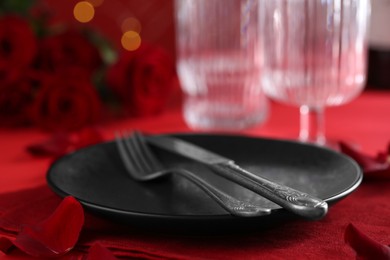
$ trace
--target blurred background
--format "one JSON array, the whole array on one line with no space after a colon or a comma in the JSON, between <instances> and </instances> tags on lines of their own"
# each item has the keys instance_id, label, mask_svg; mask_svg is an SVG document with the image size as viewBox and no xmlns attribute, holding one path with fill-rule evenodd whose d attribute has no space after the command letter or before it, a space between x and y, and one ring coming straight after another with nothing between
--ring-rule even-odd
<instances>
[{"instance_id":1,"label":"blurred background","mask_svg":"<svg viewBox=\"0 0 390 260\"><path fill-rule=\"evenodd\" d=\"M173 16L174 9L172 0L90 0L86 1L74 0L61 1L49 0L1 0L0 5L0 126L12 127L27 126L36 126L41 129L52 132L63 131L72 131L120 117L138 117L153 116L163 113L167 108L177 105L181 97L175 70L174 26Z\"/></svg>"},{"instance_id":2,"label":"blurred background","mask_svg":"<svg viewBox=\"0 0 390 260\"><path fill-rule=\"evenodd\" d=\"M139 32L143 39L154 44L160 45L168 50L171 55L175 56L174 45L174 23L173 19L174 5L174 0L149 0L145 1L133 0L87 0L94 8L94 14L92 19L86 23L102 33L106 37L112 40L115 45L119 47L122 45L121 40L124 33L129 30L135 30ZM368 83L368 88L375 88L390 89L390 30L387 28L390 23L390 1L386 0L374 0L372 3L372 16L370 42L370 53ZM63 1L47 0L41 0L43 5L52 13L55 22L61 22L65 21L76 24L80 24L74 14L75 7L84 1L72 0ZM88 13L88 7L81 7L78 12Z\"/></svg>"},{"instance_id":3,"label":"blurred background","mask_svg":"<svg viewBox=\"0 0 390 260\"><path fill-rule=\"evenodd\" d=\"M128 31L134 31L139 33L143 40L152 44L157 44L163 47L174 56L174 26L173 15L174 9L173 4L173 0L148 0L144 1L134 0L90 0L86 1L70 0L65 1L47 0L41 0L43 7L47 8L53 16L53 22L61 23L66 22L78 25L86 25L92 27L99 32L105 37L110 39L118 48L123 47L121 41L124 34ZM83 18L87 21L80 22ZM87 17L91 17L90 21ZM85 4L90 3L91 5Z\"/></svg>"},{"instance_id":4,"label":"blurred background","mask_svg":"<svg viewBox=\"0 0 390 260\"><path fill-rule=\"evenodd\" d=\"M154 116L163 112L167 108L181 104L181 94L175 68L175 45L174 0L68 0L64 1L50 0L0 0L0 126L37 126L43 130L56 131L65 129L71 131L119 117L140 116ZM367 89L390 89L390 14L390 0L372 0L372 14Z\"/></svg>"},{"instance_id":5,"label":"blurred background","mask_svg":"<svg viewBox=\"0 0 390 260\"><path fill-rule=\"evenodd\" d=\"M159 45L165 48L171 55L175 56L174 31L174 23L173 19L174 5L174 0L149 0L145 1L133 0L87 0L93 6L94 12L93 18L87 22L79 22L75 16L75 7L84 1L72 0L63 1L47 0L42 0L42 4L52 13L55 22L62 22L66 21L75 24L84 24L93 27L107 37L118 47L123 47L121 40L126 31L133 30L139 32L143 40ZM367 88L382 89L390 89L390 30L387 28L390 23L390 1L386 0L374 0L372 3L372 16L370 42L370 50ZM90 7L80 4L78 12L88 16Z\"/></svg>"}]
</instances>

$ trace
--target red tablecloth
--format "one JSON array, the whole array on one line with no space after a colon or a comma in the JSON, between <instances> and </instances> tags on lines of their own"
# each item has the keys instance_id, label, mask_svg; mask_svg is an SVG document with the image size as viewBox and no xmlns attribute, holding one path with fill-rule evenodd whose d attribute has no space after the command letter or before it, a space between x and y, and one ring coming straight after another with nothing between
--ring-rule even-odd
<instances>
[{"instance_id":1,"label":"red tablecloth","mask_svg":"<svg viewBox=\"0 0 390 260\"><path fill-rule=\"evenodd\" d=\"M390 207L388 201L390 197L390 181L364 181L358 190L330 208L328 215L322 221L310 222L299 220L290 221L270 230L238 235L225 235L209 237L160 234L148 234L127 230L99 219L87 218L87 232L81 234L80 241L87 245L97 241L102 241L118 255L127 255L120 252L131 252L135 256L146 258L209 259L348 259L354 258L354 252L343 240L344 230L349 223L353 223L372 238L383 244L390 244ZM51 159L37 159L26 153L25 149L28 144L47 138L46 134L34 129L9 130L0 129L0 234L8 233L1 229L1 223L9 220L6 213L9 208L21 209L25 210L26 204L31 206L19 220L11 220L16 223L33 221L35 211L51 211L62 200L46 186L45 175ZM368 91L349 104L328 109L326 115L327 135L333 139L351 141L359 145L365 153L372 154L384 149L390 140L390 92L378 92ZM272 103L268 120L263 124L241 133L254 136L278 138L295 138L298 132L299 109ZM185 125L179 109L174 109L157 117L141 119L130 119L105 125L103 129L106 139L112 139L114 130L134 128L152 133L186 132L190 131ZM20 252L16 250L6 256L0 255L8 259L16 259L26 257Z\"/></svg>"}]
</instances>

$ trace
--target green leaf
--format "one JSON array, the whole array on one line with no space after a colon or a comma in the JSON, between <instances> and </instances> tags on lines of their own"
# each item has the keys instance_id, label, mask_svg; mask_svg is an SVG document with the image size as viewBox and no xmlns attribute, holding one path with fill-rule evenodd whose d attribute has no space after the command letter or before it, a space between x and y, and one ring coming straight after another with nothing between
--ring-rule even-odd
<instances>
[{"instance_id":1,"label":"green leaf","mask_svg":"<svg viewBox=\"0 0 390 260\"><path fill-rule=\"evenodd\" d=\"M0 14L15 13L26 15L31 7L34 6L35 2L35 0L1 0L0 3Z\"/></svg>"}]
</instances>

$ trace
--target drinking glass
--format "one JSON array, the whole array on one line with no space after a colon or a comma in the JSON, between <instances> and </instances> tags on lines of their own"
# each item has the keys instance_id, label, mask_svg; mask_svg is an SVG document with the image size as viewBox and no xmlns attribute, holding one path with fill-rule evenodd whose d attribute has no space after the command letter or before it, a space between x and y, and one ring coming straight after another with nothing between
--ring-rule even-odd
<instances>
[{"instance_id":1,"label":"drinking glass","mask_svg":"<svg viewBox=\"0 0 390 260\"><path fill-rule=\"evenodd\" d=\"M260 56L262 61L262 82L266 95L278 101L300 107L300 129L299 140L306 142L310 142L322 145L327 143L324 132L324 107L343 104L357 97L364 88L366 76L367 42L367 31L370 12L370 0L259 0L259 9L262 52Z\"/></svg>"},{"instance_id":2,"label":"drinking glass","mask_svg":"<svg viewBox=\"0 0 390 260\"><path fill-rule=\"evenodd\" d=\"M259 31L258 0L176 0L177 69L178 74L185 98L183 108L184 119L191 128L202 130L234 130L247 128L263 121L267 115L268 104L260 83Z\"/></svg>"}]
</instances>

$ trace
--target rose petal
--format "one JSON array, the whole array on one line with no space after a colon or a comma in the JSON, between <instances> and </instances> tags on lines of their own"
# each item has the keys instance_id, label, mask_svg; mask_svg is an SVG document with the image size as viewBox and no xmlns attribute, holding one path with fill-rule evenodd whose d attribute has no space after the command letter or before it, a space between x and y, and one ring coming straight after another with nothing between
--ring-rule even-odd
<instances>
[{"instance_id":1,"label":"rose petal","mask_svg":"<svg viewBox=\"0 0 390 260\"><path fill-rule=\"evenodd\" d=\"M69 196L65 198L51 216L42 222L35 225L23 227L21 231L13 242L14 245L24 252L32 256L39 257L49 257L60 256L71 250L77 242L80 232L84 222L84 213L81 204L74 198Z\"/></svg>"},{"instance_id":2,"label":"rose petal","mask_svg":"<svg viewBox=\"0 0 390 260\"><path fill-rule=\"evenodd\" d=\"M364 234L356 228L353 224L349 224L346 229L344 235L345 242L353 248L357 255L357 259L372 259L381 260L390 259L390 248L375 241Z\"/></svg>"},{"instance_id":3,"label":"rose petal","mask_svg":"<svg viewBox=\"0 0 390 260\"><path fill-rule=\"evenodd\" d=\"M108 249L104 247L99 243L95 243L89 250L88 256L87 256L86 260L117 260L117 259Z\"/></svg>"},{"instance_id":4,"label":"rose petal","mask_svg":"<svg viewBox=\"0 0 390 260\"><path fill-rule=\"evenodd\" d=\"M13 248L14 248L13 242L9 239L5 237L0 237L0 252L1 250L4 254L8 254L12 249Z\"/></svg>"},{"instance_id":5,"label":"rose petal","mask_svg":"<svg viewBox=\"0 0 390 260\"><path fill-rule=\"evenodd\" d=\"M35 156L60 156L64 154L65 154L68 149L70 143L68 134L63 133L61 134L56 134L52 136L48 139L40 142L29 145L26 148L29 153Z\"/></svg>"},{"instance_id":6,"label":"rose petal","mask_svg":"<svg viewBox=\"0 0 390 260\"><path fill-rule=\"evenodd\" d=\"M390 178L390 162L383 160L384 155L379 154L377 157L372 157L365 154L357 150L353 147L344 142L339 143L341 151L352 158L361 166L363 171L366 175L365 174L365 178L369 177L376 178L380 177L381 178Z\"/></svg>"},{"instance_id":7,"label":"rose petal","mask_svg":"<svg viewBox=\"0 0 390 260\"><path fill-rule=\"evenodd\" d=\"M28 145L26 149L31 155L39 157L48 156L52 156L56 158L65 155L65 154L87 146L95 144L102 142L104 138L101 132L96 128L85 128L79 131L70 133L59 133L52 135L49 139L36 143Z\"/></svg>"},{"instance_id":8,"label":"rose petal","mask_svg":"<svg viewBox=\"0 0 390 260\"><path fill-rule=\"evenodd\" d=\"M377 160L378 160L384 163L386 163L390 164L390 142L387 147L386 151L378 153L377 158L376 156Z\"/></svg>"}]
</instances>

